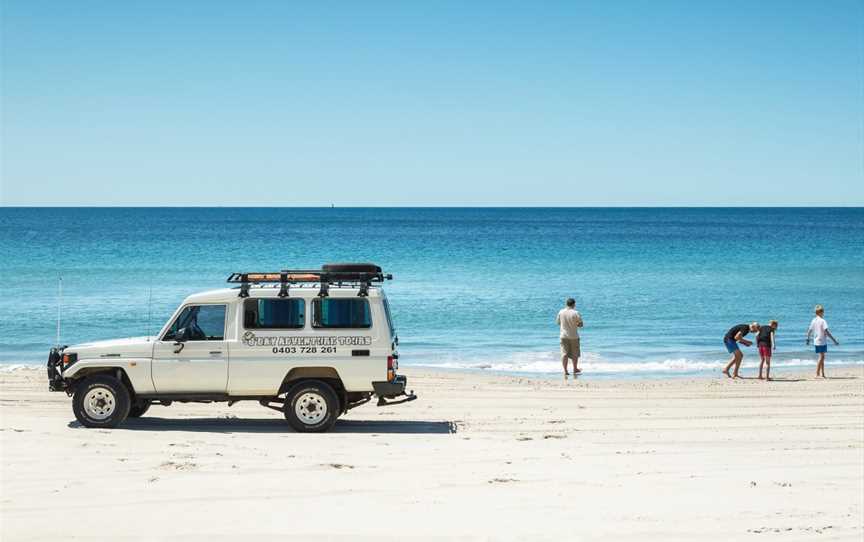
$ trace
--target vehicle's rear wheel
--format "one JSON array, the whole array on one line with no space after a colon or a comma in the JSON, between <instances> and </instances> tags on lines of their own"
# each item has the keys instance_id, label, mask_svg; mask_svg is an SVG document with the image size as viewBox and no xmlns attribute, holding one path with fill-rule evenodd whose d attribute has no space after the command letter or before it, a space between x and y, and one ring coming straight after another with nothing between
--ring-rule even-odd
<instances>
[{"instance_id":1,"label":"vehicle's rear wheel","mask_svg":"<svg viewBox=\"0 0 864 542\"><path fill-rule=\"evenodd\" d=\"M73 399L73 411L77 420L86 427L113 428L120 424L128 415L130 408L130 393L123 383L113 377L104 375L97 375L88 378L76 386Z\"/></svg>"},{"instance_id":2,"label":"vehicle's rear wheel","mask_svg":"<svg viewBox=\"0 0 864 542\"><path fill-rule=\"evenodd\" d=\"M284 403L284 415L291 426L298 432L325 432L332 428L338 416L339 401L332 387L325 383L317 380L306 380L295 385L289 390Z\"/></svg>"},{"instance_id":3,"label":"vehicle's rear wheel","mask_svg":"<svg viewBox=\"0 0 864 542\"><path fill-rule=\"evenodd\" d=\"M128 417L133 418L137 418L143 416L149 409L151 405L149 402L145 402L137 401L130 408Z\"/></svg>"}]
</instances>

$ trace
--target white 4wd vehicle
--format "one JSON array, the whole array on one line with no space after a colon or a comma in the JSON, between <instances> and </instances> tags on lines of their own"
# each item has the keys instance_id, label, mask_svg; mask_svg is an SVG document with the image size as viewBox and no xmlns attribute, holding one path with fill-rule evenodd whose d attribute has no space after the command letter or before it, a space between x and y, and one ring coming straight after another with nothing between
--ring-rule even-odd
<instances>
[{"instance_id":1,"label":"white 4wd vehicle","mask_svg":"<svg viewBox=\"0 0 864 542\"><path fill-rule=\"evenodd\" d=\"M283 412L290 425L298 431L315 432L330 430L338 416L378 395L378 406L414 400L415 394L405 392L406 378L396 374L398 340L393 325L386 296L378 284L393 277L383 274L380 267L368 264L331 264L314 271L290 270L273 273L233 273L227 281L239 286L189 295L156 336L100 341L51 349L48 362L49 390L64 391L73 398L73 412L81 424L88 427L115 427L128 417L141 417L152 404L169 405L173 402L200 402L257 400L264 406Z\"/></svg>"}]
</instances>

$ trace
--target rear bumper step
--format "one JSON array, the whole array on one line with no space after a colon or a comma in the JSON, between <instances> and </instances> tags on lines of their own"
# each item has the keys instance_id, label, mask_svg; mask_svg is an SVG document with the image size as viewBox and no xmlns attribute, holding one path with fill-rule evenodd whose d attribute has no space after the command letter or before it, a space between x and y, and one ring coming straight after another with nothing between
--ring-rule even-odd
<instances>
[{"instance_id":1,"label":"rear bumper step","mask_svg":"<svg viewBox=\"0 0 864 542\"><path fill-rule=\"evenodd\" d=\"M403 375L398 375L391 381L372 382L374 392L378 397L378 406L393 405L416 400L417 398L413 391L406 392L407 378ZM400 400L392 401L387 401L387 399L396 399L401 398Z\"/></svg>"}]
</instances>

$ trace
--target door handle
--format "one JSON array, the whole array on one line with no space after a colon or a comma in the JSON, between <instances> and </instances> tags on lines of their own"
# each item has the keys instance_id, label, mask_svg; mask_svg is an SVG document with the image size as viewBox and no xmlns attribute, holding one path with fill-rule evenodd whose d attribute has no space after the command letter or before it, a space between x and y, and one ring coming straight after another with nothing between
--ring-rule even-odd
<instances>
[{"instance_id":1,"label":"door handle","mask_svg":"<svg viewBox=\"0 0 864 542\"><path fill-rule=\"evenodd\" d=\"M214 355L218 355L222 354L222 351L210 351L209 354Z\"/></svg>"}]
</instances>

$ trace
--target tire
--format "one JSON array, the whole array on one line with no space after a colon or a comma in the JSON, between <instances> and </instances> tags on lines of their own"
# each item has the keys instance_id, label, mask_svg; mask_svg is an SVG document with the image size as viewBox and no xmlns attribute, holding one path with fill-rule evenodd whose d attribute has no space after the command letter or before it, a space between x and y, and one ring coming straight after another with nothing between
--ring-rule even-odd
<instances>
[{"instance_id":1,"label":"tire","mask_svg":"<svg viewBox=\"0 0 864 542\"><path fill-rule=\"evenodd\" d=\"M76 386L73 399L73 411L76 418L83 426L94 428L114 428L125 420L130 410L130 394L125 385L114 377L102 375L97 375L86 379Z\"/></svg>"},{"instance_id":2,"label":"tire","mask_svg":"<svg viewBox=\"0 0 864 542\"><path fill-rule=\"evenodd\" d=\"M135 402L130 408L128 415L128 417L133 418L138 418L144 415L149 409L151 405L149 402Z\"/></svg>"},{"instance_id":3,"label":"tire","mask_svg":"<svg viewBox=\"0 0 864 542\"><path fill-rule=\"evenodd\" d=\"M289 390L284 403L284 416L293 429L299 432L325 432L331 429L335 423L338 416L339 402L333 388L326 383L316 380L306 380L295 385Z\"/></svg>"},{"instance_id":4,"label":"tire","mask_svg":"<svg viewBox=\"0 0 864 542\"><path fill-rule=\"evenodd\" d=\"M361 273L381 273L382 271L381 267L368 263L337 263L333 264L328 264L322 265L322 271L326 272Z\"/></svg>"}]
</instances>

